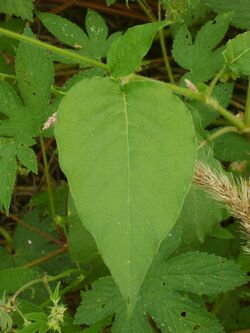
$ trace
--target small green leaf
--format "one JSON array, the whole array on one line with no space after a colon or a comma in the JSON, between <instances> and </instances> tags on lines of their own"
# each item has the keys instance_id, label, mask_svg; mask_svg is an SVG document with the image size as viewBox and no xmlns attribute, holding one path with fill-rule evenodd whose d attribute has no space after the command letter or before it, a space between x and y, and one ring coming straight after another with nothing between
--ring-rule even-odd
<instances>
[{"instance_id":1,"label":"small green leaf","mask_svg":"<svg viewBox=\"0 0 250 333\"><path fill-rule=\"evenodd\" d=\"M205 82L213 77L216 72L223 66L222 48L215 49L224 36L228 28L231 17L228 13L219 15L212 21L207 22L200 30L197 34L194 43L189 31L185 25L182 25L177 32L174 40L172 53L177 63L184 68L191 71L184 76L195 83L201 82Z\"/></svg>"},{"instance_id":2,"label":"small green leaf","mask_svg":"<svg viewBox=\"0 0 250 333\"><path fill-rule=\"evenodd\" d=\"M85 20L86 30L88 34L90 40L98 41L100 42L107 39L108 33L108 29L106 24L104 20L96 11L89 9L86 16Z\"/></svg>"},{"instance_id":3,"label":"small green leaf","mask_svg":"<svg viewBox=\"0 0 250 333\"><path fill-rule=\"evenodd\" d=\"M37 174L38 170L37 169L37 160L35 152L31 148L22 146L18 146L20 147L17 147L17 157L21 163L23 165L29 170Z\"/></svg>"},{"instance_id":4,"label":"small green leaf","mask_svg":"<svg viewBox=\"0 0 250 333\"><path fill-rule=\"evenodd\" d=\"M69 46L76 48L81 48L85 47L86 44L88 39L86 34L85 34L81 28L72 22L60 16L49 13L39 13L39 17L44 25L48 30L51 34L52 34L59 40L63 43Z\"/></svg>"},{"instance_id":5,"label":"small green leaf","mask_svg":"<svg viewBox=\"0 0 250 333\"><path fill-rule=\"evenodd\" d=\"M112 76L117 77L127 76L137 70L143 57L145 56L149 49L152 43L154 36L158 30L169 24L170 23L166 21L151 23L135 26L129 29L113 43L108 54L107 61L108 67L110 72Z\"/></svg>"},{"instance_id":6,"label":"small green leaf","mask_svg":"<svg viewBox=\"0 0 250 333\"><path fill-rule=\"evenodd\" d=\"M48 319L46 314L42 312L35 312L33 313L25 314L25 318L31 322L29 323L21 329L16 332L18 333L46 333L49 329L47 323Z\"/></svg>"},{"instance_id":7,"label":"small green leaf","mask_svg":"<svg viewBox=\"0 0 250 333\"><path fill-rule=\"evenodd\" d=\"M3 155L1 153L0 164L0 173L1 177L0 182L0 202L7 211L8 212L9 210L10 202L15 182L16 174L16 161L15 157L11 154L7 154ZM0 149L3 148L2 142L1 141L3 140L0 140Z\"/></svg>"},{"instance_id":8,"label":"small green leaf","mask_svg":"<svg viewBox=\"0 0 250 333\"><path fill-rule=\"evenodd\" d=\"M101 278L94 283L91 291L82 294L83 298L82 304L78 307L75 319L75 324L85 324L91 325L113 314L115 311L123 308L123 304L124 302L120 293L112 278L110 277Z\"/></svg>"},{"instance_id":9,"label":"small green leaf","mask_svg":"<svg viewBox=\"0 0 250 333\"><path fill-rule=\"evenodd\" d=\"M231 70L235 73L239 75L249 76L250 74L250 31L237 35L235 38L228 41L226 47L225 51L223 53L225 60L226 63Z\"/></svg>"},{"instance_id":10,"label":"small green leaf","mask_svg":"<svg viewBox=\"0 0 250 333\"><path fill-rule=\"evenodd\" d=\"M0 5L0 13L4 13L9 15L13 15L22 17L23 19L27 19L30 21L34 20L33 19L33 14L32 12L34 7L33 2L33 0L1 0Z\"/></svg>"},{"instance_id":11,"label":"small green leaf","mask_svg":"<svg viewBox=\"0 0 250 333\"><path fill-rule=\"evenodd\" d=\"M249 30L250 28L250 4L249 0L239 0L241 1L235 0L204 0L206 1L202 1L203 6L207 5L213 10L218 13L226 13L231 12L233 13L232 20L232 24L239 28Z\"/></svg>"},{"instance_id":12,"label":"small green leaf","mask_svg":"<svg viewBox=\"0 0 250 333\"><path fill-rule=\"evenodd\" d=\"M213 146L214 154L215 158L219 159L221 161L226 161L228 162L250 160L250 139L241 135L242 134L234 133L225 133L214 141Z\"/></svg>"},{"instance_id":13,"label":"small green leaf","mask_svg":"<svg viewBox=\"0 0 250 333\"><path fill-rule=\"evenodd\" d=\"M101 254L128 303L134 304L141 284L162 240L166 237L176 221L191 180L196 151L192 121L183 103L169 91L159 83L146 82L132 82L123 87L116 81L110 78L93 78L84 80L74 86L60 104L55 132L59 150L60 164L68 179L75 204L82 222L94 237ZM78 147L74 146L76 142L80 143Z\"/></svg>"}]
</instances>

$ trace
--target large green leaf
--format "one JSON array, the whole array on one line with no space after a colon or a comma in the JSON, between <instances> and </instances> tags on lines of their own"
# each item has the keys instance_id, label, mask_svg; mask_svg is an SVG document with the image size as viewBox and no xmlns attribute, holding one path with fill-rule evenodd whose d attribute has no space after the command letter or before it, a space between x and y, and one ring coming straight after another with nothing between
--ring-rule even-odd
<instances>
[{"instance_id":1,"label":"large green leaf","mask_svg":"<svg viewBox=\"0 0 250 333\"><path fill-rule=\"evenodd\" d=\"M152 43L154 36L158 30L170 23L166 21L162 21L135 26L129 29L113 43L108 54L107 61L109 70L112 76L117 77L127 76L137 70L143 57L145 56L149 49Z\"/></svg>"},{"instance_id":2,"label":"large green leaf","mask_svg":"<svg viewBox=\"0 0 250 333\"><path fill-rule=\"evenodd\" d=\"M232 24L239 28L246 29L250 29L250 1L248 0L204 0L206 1L202 1L203 6L207 5L213 10L218 13L225 12L231 12L233 13Z\"/></svg>"},{"instance_id":3,"label":"large green leaf","mask_svg":"<svg viewBox=\"0 0 250 333\"><path fill-rule=\"evenodd\" d=\"M191 180L196 151L192 121L183 103L165 87L161 83L145 82L131 82L124 86L117 81L110 78L94 78L84 80L74 86L63 100L58 111L58 120L55 131L58 145L61 166L68 179L80 218L88 230L93 234L104 260L127 301L134 303L140 286L161 242L166 236L176 221Z\"/></svg>"},{"instance_id":4,"label":"large green leaf","mask_svg":"<svg viewBox=\"0 0 250 333\"><path fill-rule=\"evenodd\" d=\"M223 53L226 63L231 69L233 71L237 74L242 75L246 75L246 76L250 75L250 31L237 35L234 39L228 41L225 51Z\"/></svg>"},{"instance_id":5,"label":"large green leaf","mask_svg":"<svg viewBox=\"0 0 250 333\"><path fill-rule=\"evenodd\" d=\"M15 180L17 158L29 171L37 172L37 164L35 152L30 148L35 142L34 138L40 134L40 130L42 126L47 119L49 114L50 92L53 81L53 64L46 51L40 48L33 47L26 43L20 43L16 53L16 74L18 86L20 94L18 95L15 89L5 81L0 82L0 158L0 206L3 206L8 212L10 205L11 196ZM29 27L26 27L24 36L34 37Z\"/></svg>"}]
</instances>

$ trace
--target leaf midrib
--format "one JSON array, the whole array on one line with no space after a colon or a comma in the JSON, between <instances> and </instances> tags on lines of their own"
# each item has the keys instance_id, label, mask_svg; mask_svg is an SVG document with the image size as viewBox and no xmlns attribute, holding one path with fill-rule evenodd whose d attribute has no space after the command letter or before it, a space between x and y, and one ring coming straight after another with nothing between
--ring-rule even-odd
<instances>
[{"instance_id":1,"label":"leaf midrib","mask_svg":"<svg viewBox=\"0 0 250 333\"><path fill-rule=\"evenodd\" d=\"M131 222L130 198L131 196L130 175L130 149L129 130L128 113L127 106L126 95L124 91L122 91L123 108L125 121L126 144L127 148L127 196L128 212L129 232L128 234L131 235L131 231L132 227ZM131 261L131 238L130 236L128 241L129 253L129 262L125 263L128 265L129 269L128 268L129 274L129 294L131 298L131 284L130 282L131 274L131 264L130 259ZM131 301L131 299L130 298L130 303Z\"/></svg>"}]
</instances>

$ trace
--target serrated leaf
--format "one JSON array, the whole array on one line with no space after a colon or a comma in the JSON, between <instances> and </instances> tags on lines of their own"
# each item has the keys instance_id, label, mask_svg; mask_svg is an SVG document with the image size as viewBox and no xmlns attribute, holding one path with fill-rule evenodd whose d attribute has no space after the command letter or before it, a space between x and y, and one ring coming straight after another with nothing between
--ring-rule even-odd
<instances>
[{"instance_id":1,"label":"serrated leaf","mask_svg":"<svg viewBox=\"0 0 250 333\"><path fill-rule=\"evenodd\" d=\"M0 112L5 117L1 117L0 124L0 163L1 167L0 180L0 202L8 212L10 204L11 195L15 181L15 174L17 159L30 171L37 172L37 166L36 157L34 152L30 147L36 142L33 138L39 135L41 127L47 119L50 100L50 91L53 81L53 65L46 52L40 48L35 48L26 43L20 43L17 51L16 62L16 73L18 85L22 100L18 96L15 90L6 82L0 80L0 97L1 99ZM31 30L27 26L24 33L24 35L32 36Z\"/></svg>"},{"instance_id":2,"label":"serrated leaf","mask_svg":"<svg viewBox=\"0 0 250 333\"><path fill-rule=\"evenodd\" d=\"M86 34L84 32L79 26L72 22L58 15L53 14L49 13L39 13L39 17L41 20L43 24L48 30L51 34L52 34L59 40L63 43L69 46L74 47L78 46L78 48L83 48L86 44L88 39Z\"/></svg>"},{"instance_id":3,"label":"serrated leaf","mask_svg":"<svg viewBox=\"0 0 250 333\"><path fill-rule=\"evenodd\" d=\"M33 19L33 14L32 12L34 7L33 2L33 0L17 0L19 1L13 0L1 0L0 5L0 13L4 13L9 15L13 15L22 17L23 19L27 19L30 21L34 20Z\"/></svg>"},{"instance_id":4,"label":"serrated leaf","mask_svg":"<svg viewBox=\"0 0 250 333\"><path fill-rule=\"evenodd\" d=\"M219 15L212 21L207 22L200 30L197 34L194 43L189 31L185 25L182 25L179 30L178 30L174 39L172 53L177 63L184 68L191 71L184 76L195 83L201 82L205 82L213 77L214 75L223 65L222 48L215 49L224 36L228 28L231 17L228 13Z\"/></svg>"},{"instance_id":5,"label":"serrated leaf","mask_svg":"<svg viewBox=\"0 0 250 333\"><path fill-rule=\"evenodd\" d=\"M239 266L233 262L217 256L205 253L193 252L188 252L169 259L157 266L153 275L160 277L160 283L165 286L170 290L185 291L201 294L211 295L220 293L231 290L247 282L245 274L241 272Z\"/></svg>"},{"instance_id":6,"label":"serrated leaf","mask_svg":"<svg viewBox=\"0 0 250 333\"><path fill-rule=\"evenodd\" d=\"M203 5L207 5L213 10L218 13L226 12L233 12L232 20L232 24L239 28L244 29L250 29L250 4L249 0L239 0L241 1L235 0L204 0L206 1L202 1Z\"/></svg>"},{"instance_id":7,"label":"serrated leaf","mask_svg":"<svg viewBox=\"0 0 250 333\"><path fill-rule=\"evenodd\" d=\"M53 84L53 66L52 62L49 58L47 51L41 48L39 48L27 43L20 43L16 56L16 75L18 83L18 87L22 97L25 106L32 108L33 116L37 118L40 116L40 113L45 113L46 117L48 116L46 109L50 103L51 87ZM23 34L29 37L34 37L29 27L26 27ZM44 121L44 114L43 119Z\"/></svg>"},{"instance_id":8,"label":"serrated leaf","mask_svg":"<svg viewBox=\"0 0 250 333\"><path fill-rule=\"evenodd\" d=\"M3 206L8 211L11 198L15 182L16 174L16 161L15 157L11 154L2 155L1 153L0 164L0 173L1 177L0 184L0 202ZM0 141L0 148L4 147L3 146L1 140Z\"/></svg>"},{"instance_id":9,"label":"serrated leaf","mask_svg":"<svg viewBox=\"0 0 250 333\"><path fill-rule=\"evenodd\" d=\"M225 60L226 64L229 66L232 71L239 75L243 75L247 76L250 75L250 31L237 35L234 39L232 39L227 42L225 51L223 53Z\"/></svg>"},{"instance_id":10,"label":"serrated leaf","mask_svg":"<svg viewBox=\"0 0 250 333\"><path fill-rule=\"evenodd\" d=\"M145 56L149 49L152 43L154 36L158 30L169 24L170 23L166 21L162 21L135 26L129 29L113 43L108 53L107 60L108 67L110 72L112 76L117 77L127 76L137 70L143 57Z\"/></svg>"},{"instance_id":11,"label":"serrated leaf","mask_svg":"<svg viewBox=\"0 0 250 333\"><path fill-rule=\"evenodd\" d=\"M9 268L0 270L0 294L2 294L5 290L9 293L13 293L17 291L20 287L34 279L39 278L40 274L37 272L33 270L19 267L20 268Z\"/></svg>"},{"instance_id":12,"label":"serrated leaf","mask_svg":"<svg viewBox=\"0 0 250 333\"><path fill-rule=\"evenodd\" d=\"M224 331L222 327L217 320L216 317L192 301L178 294L168 290L159 290L151 293L149 297L151 303L148 307L148 312L156 323L162 333L167 333L171 332L180 333L194 333L198 331L200 333L223 333Z\"/></svg>"},{"instance_id":13,"label":"serrated leaf","mask_svg":"<svg viewBox=\"0 0 250 333\"><path fill-rule=\"evenodd\" d=\"M213 144L214 156L218 159L222 161L226 161L228 162L250 160L250 142L249 138L243 136L237 133L225 133L224 135L216 139Z\"/></svg>"},{"instance_id":14,"label":"serrated leaf","mask_svg":"<svg viewBox=\"0 0 250 333\"><path fill-rule=\"evenodd\" d=\"M94 78L84 80L73 87L62 101L58 111L58 120L55 131L59 152L61 166L68 179L73 197L80 217L87 229L93 234L101 254L128 303L134 304L141 284L161 242L167 235L175 223L191 181L196 151L192 122L183 103L169 91L159 83L146 82L132 82L122 87L117 81L110 78ZM77 141L79 146L74 148Z\"/></svg>"},{"instance_id":15,"label":"serrated leaf","mask_svg":"<svg viewBox=\"0 0 250 333\"><path fill-rule=\"evenodd\" d=\"M123 309L123 300L121 295L112 278L110 277L101 278L94 283L91 291L82 294L83 298L82 304L78 307L75 319L75 324L81 324L85 323L89 325L93 324L113 314L116 310Z\"/></svg>"},{"instance_id":16,"label":"serrated leaf","mask_svg":"<svg viewBox=\"0 0 250 333\"><path fill-rule=\"evenodd\" d=\"M190 292L202 294L206 293L211 294L217 293L231 289L247 281L247 276L242 273L237 265L233 262L226 259L205 253L193 252L189 252L160 262L155 266L155 270L150 270L141 288L139 297L133 312L129 317L126 310L125 303L116 285L111 277L100 278L93 286L92 290L82 293L82 303L78 309L75 322L78 324L87 324L92 325L108 316L115 314L115 317L112 329L112 333L149 333L154 331L150 323L154 321L159 329L164 333L174 332L177 333L194 333L198 331L204 333L209 333L211 332L220 333L224 332L222 327L219 323L214 315L208 312L205 306L198 300L194 296L192 301L186 294ZM175 238L175 231L173 231L173 238ZM181 291L181 295L176 291ZM182 295L184 290L185 296ZM149 316L152 320L148 320Z\"/></svg>"}]
</instances>

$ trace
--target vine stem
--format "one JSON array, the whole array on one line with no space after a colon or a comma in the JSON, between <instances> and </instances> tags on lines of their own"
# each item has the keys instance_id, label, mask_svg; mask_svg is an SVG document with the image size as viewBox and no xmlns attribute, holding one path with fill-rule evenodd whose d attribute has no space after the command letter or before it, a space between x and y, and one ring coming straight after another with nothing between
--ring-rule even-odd
<instances>
[{"instance_id":1,"label":"vine stem","mask_svg":"<svg viewBox=\"0 0 250 333\"><path fill-rule=\"evenodd\" d=\"M55 281L60 280L65 277L67 277L75 273L79 273L79 269L69 269L69 270L54 276L50 276L46 275L40 278L35 279L25 284L20 288L9 298L8 305L14 304L17 297L27 289L34 285L39 283L43 283L46 284L46 283Z\"/></svg>"},{"instance_id":2,"label":"vine stem","mask_svg":"<svg viewBox=\"0 0 250 333\"><path fill-rule=\"evenodd\" d=\"M216 131L207 137L207 139L201 142L198 147L198 151L200 149L209 142L210 142L216 139L226 133L233 132L238 132L238 129L235 127L230 126L226 126Z\"/></svg>"},{"instance_id":3,"label":"vine stem","mask_svg":"<svg viewBox=\"0 0 250 333\"><path fill-rule=\"evenodd\" d=\"M225 66L223 66L221 70L216 74L210 83L209 88L208 86L207 96L209 97L211 96L214 89L217 83L224 73L225 71Z\"/></svg>"},{"instance_id":4,"label":"vine stem","mask_svg":"<svg viewBox=\"0 0 250 333\"><path fill-rule=\"evenodd\" d=\"M92 66L101 68L102 69L108 71L108 69L107 65L101 62L80 54L78 53L73 52L66 49L59 48L55 46L27 36L19 34L9 30L0 27L0 35L3 35L7 37L31 44L41 47L50 51L66 57L68 57L77 61L78 62L82 63L86 63Z\"/></svg>"},{"instance_id":5,"label":"vine stem","mask_svg":"<svg viewBox=\"0 0 250 333\"><path fill-rule=\"evenodd\" d=\"M180 87L172 83L167 83L148 78L143 77L138 75L134 75L134 79L135 78L142 80L150 80L156 82L160 82L171 90L176 93L184 96L201 102L211 107L241 131L244 131L247 127L243 121L239 118L234 115L219 104L217 100L209 96L204 95L198 92L194 92L187 88ZM77 59L81 62L87 63L93 66L101 68L107 70L107 65L95 60L79 54L63 49L57 47L40 41L8 30L0 28L0 34L12 38L35 45L65 56L67 56L73 59ZM249 113L250 106L246 113L246 119L250 118ZM142 3L142 0L137 0L139 4Z\"/></svg>"},{"instance_id":6,"label":"vine stem","mask_svg":"<svg viewBox=\"0 0 250 333\"><path fill-rule=\"evenodd\" d=\"M175 83L174 78L170 64L168 55L164 35L164 28L163 28L161 29L160 29L158 35L159 33L160 44L164 61L165 66L169 79L170 82L174 84ZM149 6L146 1L147 0L137 0L138 3L141 8L147 16L151 22L156 22L157 20L153 13L151 11ZM159 20L161 20L160 14L159 16Z\"/></svg>"},{"instance_id":7,"label":"vine stem","mask_svg":"<svg viewBox=\"0 0 250 333\"><path fill-rule=\"evenodd\" d=\"M178 94L191 99L199 101L211 107L217 112L220 114L243 133L246 128L246 127L244 123L241 119L234 115L222 106L221 106L217 100L211 97L209 97L198 92L195 92L187 88L181 87L174 84L164 82L149 78L138 75L134 75L134 78L139 80L141 81L146 80L159 83L166 87L172 91Z\"/></svg>"},{"instance_id":8,"label":"vine stem","mask_svg":"<svg viewBox=\"0 0 250 333\"><path fill-rule=\"evenodd\" d=\"M44 140L41 134L40 137L40 139L42 154L44 165L44 169L47 185L48 192L50 205L50 209L52 217L55 223L56 223L56 211L54 198L52 189L52 185L49 171L49 167L46 153L44 141ZM57 227L57 224L56 225Z\"/></svg>"},{"instance_id":9,"label":"vine stem","mask_svg":"<svg viewBox=\"0 0 250 333\"><path fill-rule=\"evenodd\" d=\"M250 127L250 77L249 75L248 81L247 98L245 110L244 122L245 122L246 127Z\"/></svg>"}]
</instances>

